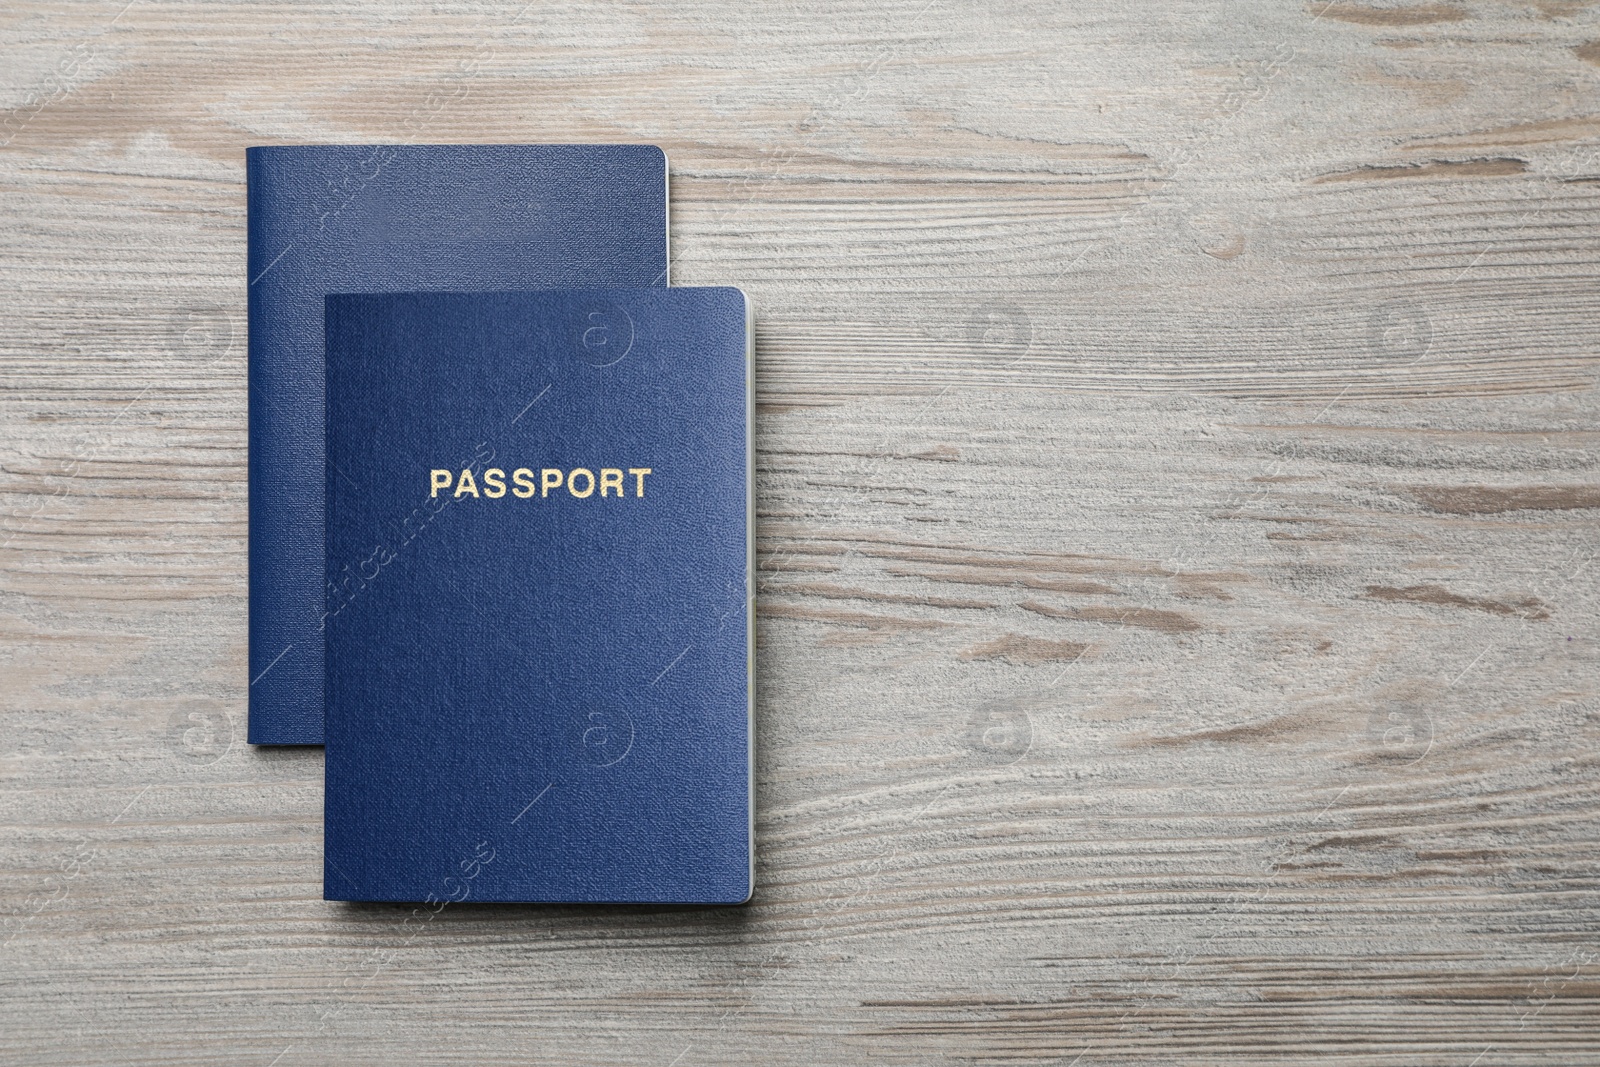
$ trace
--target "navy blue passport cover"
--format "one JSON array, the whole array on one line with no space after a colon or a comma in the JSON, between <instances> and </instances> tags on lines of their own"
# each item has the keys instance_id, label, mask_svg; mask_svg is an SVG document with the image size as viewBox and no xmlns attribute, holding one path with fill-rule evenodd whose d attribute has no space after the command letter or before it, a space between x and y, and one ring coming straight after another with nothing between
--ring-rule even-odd
<instances>
[{"instance_id":1,"label":"navy blue passport cover","mask_svg":"<svg viewBox=\"0 0 1600 1067\"><path fill-rule=\"evenodd\" d=\"M641 145L482 145L478 146L310 146L260 147L247 149L249 325L249 742L260 744L319 744L323 742L323 301L328 292L550 288L666 285L668 259L665 155L656 147Z\"/></svg>"},{"instance_id":2,"label":"navy blue passport cover","mask_svg":"<svg viewBox=\"0 0 1600 1067\"><path fill-rule=\"evenodd\" d=\"M751 699L752 679L749 318L743 294L728 288L640 289L581 292L334 295L327 298L327 744L325 766L325 897L333 900L743 903L752 891Z\"/></svg>"}]
</instances>

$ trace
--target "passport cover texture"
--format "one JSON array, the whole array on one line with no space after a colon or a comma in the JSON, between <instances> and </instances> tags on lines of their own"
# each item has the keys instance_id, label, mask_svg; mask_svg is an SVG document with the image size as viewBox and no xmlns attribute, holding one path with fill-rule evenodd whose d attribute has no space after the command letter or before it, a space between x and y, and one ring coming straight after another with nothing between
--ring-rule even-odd
<instances>
[{"instance_id":1,"label":"passport cover texture","mask_svg":"<svg viewBox=\"0 0 1600 1067\"><path fill-rule=\"evenodd\" d=\"M323 743L323 532L324 299L329 292L665 286L667 279L666 159L659 148L644 145L263 146L247 149L249 325L249 742L261 744Z\"/></svg>"},{"instance_id":2,"label":"passport cover texture","mask_svg":"<svg viewBox=\"0 0 1600 1067\"><path fill-rule=\"evenodd\" d=\"M752 678L749 316L742 292L723 288L638 288L595 291L329 295L327 305L325 898L338 900L742 903L752 891Z\"/></svg>"}]
</instances>

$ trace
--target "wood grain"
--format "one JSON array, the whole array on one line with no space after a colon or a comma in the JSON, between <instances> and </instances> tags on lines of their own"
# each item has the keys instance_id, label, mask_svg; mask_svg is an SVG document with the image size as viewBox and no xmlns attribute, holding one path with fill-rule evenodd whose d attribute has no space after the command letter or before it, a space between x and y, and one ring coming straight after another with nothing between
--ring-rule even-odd
<instances>
[{"instance_id":1,"label":"wood grain","mask_svg":"<svg viewBox=\"0 0 1600 1067\"><path fill-rule=\"evenodd\" d=\"M0 781L0 1061L20 1063L1061 1063L1600 1064L1600 764L1596 310L1600 310L1600 13L1582 0L1094 5L889 2L636 5L18 3L0 12ZM245 747L244 145L375 141L655 141L671 156L673 281L744 286L758 309L759 893L744 909L449 907L436 915L320 901L321 753Z\"/></svg>"}]
</instances>

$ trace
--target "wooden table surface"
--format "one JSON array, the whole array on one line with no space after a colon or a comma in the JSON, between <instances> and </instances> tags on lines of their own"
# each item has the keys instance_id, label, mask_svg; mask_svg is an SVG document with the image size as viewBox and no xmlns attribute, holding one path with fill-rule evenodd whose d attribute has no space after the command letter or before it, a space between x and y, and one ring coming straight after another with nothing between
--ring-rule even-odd
<instances>
[{"instance_id":1,"label":"wooden table surface","mask_svg":"<svg viewBox=\"0 0 1600 1067\"><path fill-rule=\"evenodd\" d=\"M1600 1064L1600 601L1596 314L1600 307L1600 10L1582 0L1004 2L372 4L13 0L0 15L0 504L0 1062L24 1064L1193 1064ZM246 716L245 146L275 142L658 142L671 157L673 282L744 286L758 311L758 894L745 909L451 906L424 923L402 908L321 901L321 751L250 749Z\"/></svg>"}]
</instances>

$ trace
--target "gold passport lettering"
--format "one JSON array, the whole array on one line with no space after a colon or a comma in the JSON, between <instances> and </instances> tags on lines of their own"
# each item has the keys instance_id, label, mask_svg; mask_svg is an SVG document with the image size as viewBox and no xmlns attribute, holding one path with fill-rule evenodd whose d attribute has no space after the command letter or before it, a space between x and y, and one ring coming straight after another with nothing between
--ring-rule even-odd
<instances>
[{"instance_id":1,"label":"gold passport lettering","mask_svg":"<svg viewBox=\"0 0 1600 1067\"><path fill-rule=\"evenodd\" d=\"M558 468L542 468L537 472L525 466L510 471L508 488L507 472L500 468L489 468L476 477L470 468L461 469L458 476L453 469L430 469L430 498L437 499L442 490L451 498L500 499L509 495L523 499L535 497L547 498L553 490L565 488L570 496L580 499L615 497L620 499L628 496L625 474L633 476L634 497L645 496L645 477L654 473L652 468L602 468L597 471L582 467L565 470Z\"/></svg>"}]
</instances>

